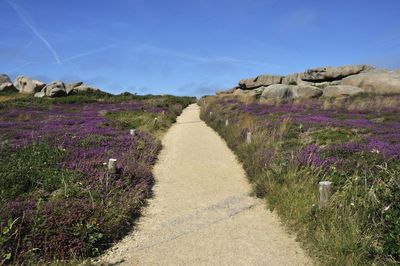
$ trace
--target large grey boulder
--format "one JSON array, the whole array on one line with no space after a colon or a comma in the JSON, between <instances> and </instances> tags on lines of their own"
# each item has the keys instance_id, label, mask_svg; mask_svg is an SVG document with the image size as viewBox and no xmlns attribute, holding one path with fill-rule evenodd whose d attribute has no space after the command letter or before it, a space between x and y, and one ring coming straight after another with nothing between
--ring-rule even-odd
<instances>
[{"instance_id":1,"label":"large grey boulder","mask_svg":"<svg viewBox=\"0 0 400 266\"><path fill-rule=\"evenodd\" d=\"M310 69L306 70L302 76L302 80L306 81L317 82L330 81L342 79L348 76L358 74L364 71L372 71L373 67L366 65L349 65L351 66L331 67L322 67Z\"/></svg>"},{"instance_id":2,"label":"large grey boulder","mask_svg":"<svg viewBox=\"0 0 400 266\"><path fill-rule=\"evenodd\" d=\"M267 75L260 75L255 78L245 79L243 79L239 81L239 85L242 89L246 90L247 89L253 89L258 88L263 86L267 86L275 84L281 84L284 77L283 76Z\"/></svg>"},{"instance_id":3,"label":"large grey boulder","mask_svg":"<svg viewBox=\"0 0 400 266\"><path fill-rule=\"evenodd\" d=\"M366 93L379 94L400 94L400 73L393 72L387 71L375 71L371 72L363 73L357 75L351 76L343 79L341 83L345 85L349 85L359 87L363 89Z\"/></svg>"},{"instance_id":4,"label":"large grey boulder","mask_svg":"<svg viewBox=\"0 0 400 266\"><path fill-rule=\"evenodd\" d=\"M46 95L44 91L39 91L41 92L36 92L34 95L34 97L39 98L44 98Z\"/></svg>"},{"instance_id":5,"label":"large grey boulder","mask_svg":"<svg viewBox=\"0 0 400 266\"><path fill-rule=\"evenodd\" d=\"M301 86L296 86L292 88L293 98L303 98L305 99L318 98L323 94L323 90L319 88L314 86L304 85L299 85Z\"/></svg>"},{"instance_id":6,"label":"large grey boulder","mask_svg":"<svg viewBox=\"0 0 400 266\"><path fill-rule=\"evenodd\" d=\"M300 85L298 84L305 82L302 79L303 73L295 73L285 76L282 80L282 84L293 85Z\"/></svg>"},{"instance_id":7,"label":"large grey boulder","mask_svg":"<svg viewBox=\"0 0 400 266\"><path fill-rule=\"evenodd\" d=\"M45 84L44 83L37 80L33 80L32 78L25 76L18 76L15 81L15 82L14 86L17 88L20 93L27 94L33 94L42 90L45 86Z\"/></svg>"},{"instance_id":8,"label":"large grey boulder","mask_svg":"<svg viewBox=\"0 0 400 266\"><path fill-rule=\"evenodd\" d=\"M259 98L260 97L262 93L265 88L266 87L258 87L260 88L249 90L244 90L239 88L233 91L233 95L243 96L255 98Z\"/></svg>"},{"instance_id":9,"label":"large grey boulder","mask_svg":"<svg viewBox=\"0 0 400 266\"><path fill-rule=\"evenodd\" d=\"M3 74L1 74L0 77L0 92L16 92L18 91L13 84L11 80L7 75Z\"/></svg>"},{"instance_id":10,"label":"large grey boulder","mask_svg":"<svg viewBox=\"0 0 400 266\"><path fill-rule=\"evenodd\" d=\"M65 84L61 81L56 80L58 81L53 81L53 82L44 87L43 91L47 97L60 97L65 96L67 95L65 87Z\"/></svg>"},{"instance_id":11,"label":"large grey boulder","mask_svg":"<svg viewBox=\"0 0 400 266\"><path fill-rule=\"evenodd\" d=\"M291 99L294 97L293 88L295 87L294 85L278 84L274 84L264 88L264 89L261 95L262 100L263 99L279 99L286 100Z\"/></svg>"},{"instance_id":12,"label":"large grey boulder","mask_svg":"<svg viewBox=\"0 0 400 266\"><path fill-rule=\"evenodd\" d=\"M334 97L351 96L359 94L364 92L364 90L358 87L346 85L336 85L334 86L330 86L326 87L323 91L323 96L326 97Z\"/></svg>"},{"instance_id":13,"label":"large grey boulder","mask_svg":"<svg viewBox=\"0 0 400 266\"><path fill-rule=\"evenodd\" d=\"M83 82L73 82L75 83L70 83L65 85L66 93L69 95L74 93L75 92L74 90L75 88L80 86L83 85Z\"/></svg>"}]
</instances>

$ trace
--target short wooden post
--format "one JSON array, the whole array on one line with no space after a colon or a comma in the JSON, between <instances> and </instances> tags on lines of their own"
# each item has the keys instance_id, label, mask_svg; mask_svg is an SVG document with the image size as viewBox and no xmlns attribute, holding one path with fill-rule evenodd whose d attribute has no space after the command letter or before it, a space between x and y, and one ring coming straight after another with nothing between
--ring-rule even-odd
<instances>
[{"instance_id":1,"label":"short wooden post","mask_svg":"<svg viewBox=\"0 0 400 266\"><path fill-rule=\"evenodd\" d=\"M328 181L322 181L320 182L319 183L320 202L319 206L322 208L327 204L332 194L332 182Z\"/></svg>"},{"instance_id":2,"label":"short wooden post","mask_svg":"<svg viewBox=\"0 0 400 266\"><path fill-rule=\"evenodd\" d=\"M158 118L155 118L154 121L154 126L156 126L158 122Z\"/></svg>"},{"instance_id":3,"label":"short wooden post","mask_svg":"<svg viewBox=\"0 0 400 266\"><path fill-rule=\"evenodd\" d=\"M246 140L247 144L251 144L252 133L251 132L247 132L247 135Z\"/></svg>"},{"instance_id":4,"label":"short wooden post","mask_svg":"<svg viewBox=\"0 0 400 266\"><path fill-rule=\"evenodd\" d=\"M229 125L229 120L225 120L225 126L228 127Z\"/></svg>"},{"instance_id":5,"label":"short wooden post","mask_svg":"<svg viewBox=\"0 0 400 266\"><path fill-rule=\"evenodd\" d=\"M136 129L130 129L130 135L135 136L136 132Z\"/></svg>"},{"instance_id":6,"label":"short wooden post","mask_svg":"<svg viewBox=\"0 0 400 266\"><path fill-rule=\"evenodd\" d=\"M209 114L210 118L212 116L213 112L210 111Z\"/></svg>"},{"instance_id":7,"label":"short wooden post","mask_svg":"<svg viewBox=\"0 0 400 266\"><path fill-rule=\"evenodd\" d=\"M109 173L114 174L116 173L116 161L118 160L111 158L110 157L108 164L108 171Z\"/></svg>"}]
</instances>

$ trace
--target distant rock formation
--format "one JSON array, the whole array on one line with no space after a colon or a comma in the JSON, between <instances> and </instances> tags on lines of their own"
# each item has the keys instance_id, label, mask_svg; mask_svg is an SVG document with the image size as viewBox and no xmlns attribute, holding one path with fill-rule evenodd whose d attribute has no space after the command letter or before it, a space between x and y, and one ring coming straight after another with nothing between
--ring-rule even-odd
<instances>
[{"instance_id":1,"label":"distant rock formation","mask_svg":"<svg viewBox=\"0 0 400 266\"><path fill-rule=\"evenodd\" d=\"M0 92L4 92L8 93L11 92L15 92L19 91L15 87L11 80L7 75L3 74L1 74L0 77Z\"/></svg>"},{"instance_id":2,"label":"distant rock formation","mask_svg":"<svg viewBox=\"0 0 400 266\"><path fill-rule=\"evenodd\" d=\"M217 95L230 95L230 94L263 99L280 99L285 100L301 98L336 97L343 97L355 95L362 93L381 94L400 94L400 71L398 72L377 69L368 65L348 65L350 66L330 67L321 67L309 69L302 73L296 73L285 76L269 75L260 75L254 78L243 79L239 81L238 86L226 91L219 91Z\"/></svg>"},{"instance_id":3,"label":"distant rock formation","mask_svg":"<svg viewBox=\"0 0 400 266\"><path fill-rule=\"evenodd\" d=\"M83 82L78 82L66 84L58 80L54 81L47 85L41 81L35 80L30 77L26 76L18 76L13 84L11 80L8 76L4 74L0 74L0 93L18 92L24 94L34 95L34 97L42 98L43 97L63 97L75 94L79 92L91 92L100 91L99 89L83 84Z\"/></svg>"}]
</instances>

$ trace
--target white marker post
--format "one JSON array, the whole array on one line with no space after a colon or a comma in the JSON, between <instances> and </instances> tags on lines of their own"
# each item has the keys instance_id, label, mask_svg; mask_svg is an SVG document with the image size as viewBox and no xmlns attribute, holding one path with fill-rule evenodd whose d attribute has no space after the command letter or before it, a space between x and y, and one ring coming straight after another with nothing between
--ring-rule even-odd
<instances>
[{"instance_id":1,"label":"white marker post","mask_svg":"<svg viewBox=\"0 0 400 266\"><path fill-rule=\"evenodd\" d=\"M158 118L155 118L154 121L154 126L156 126L158 122Z\"/></svg>"},{"instance_id":2,"label":"white marker post","mask_svg":"<svg viewBox=\"0 0 400 266\"><path fill-rule=\"evenodd\" d=\"M252 133L251 132L247 132L247 135L246 140L247 144L251 144Z\"/></svg>"},{"instance_id":3,"label":"white marker post","mask_svg":"<svg viewBox=\"0 0 400 266\"><path fill-rule=\"evenodd\" d=\"M210 111L209 114L210 118L212 116L213 112Z\"/></svg>"},{"instance_id":4,"label":"white marker post","mask_svg":"<svg viewBox=\"0 0 400 266\"><path fill-rule=\"evenodd\" d=\"M229 125L229 120L225 120L225 126L228 127Z\"/></svg>"},{"instance_id":5,"label":"white marker post","mask_svg":"<svg viewBox=\"0 0 400 266\"><path fill-rule=\"evenodd\" d=\"M327 204L332 194L332 182L328 181L322 181L320 182L319 183L320 202L319 206L322 208Z\"/></svg>"},{"instance_id":6,"label":"white marker post","mask_svg":"<svg viewBox=\"0 0 400 266\"><path fill-rule=\"evenodd\" d=\"M136 129L130 129L130 135L135 136L136 132Z\"/></svg>"},{"instance_id":7,"label":"white marker post","mask_svg":"<svg viewBox=\"0 0 400 266\"><path fill-rule=\"evenodd\" d=\"M110 160L109 158L108 167L108 172L112 174L115 174L116 172L116 164L117 160L112 158Z\"/></svg>"}]
</instances>

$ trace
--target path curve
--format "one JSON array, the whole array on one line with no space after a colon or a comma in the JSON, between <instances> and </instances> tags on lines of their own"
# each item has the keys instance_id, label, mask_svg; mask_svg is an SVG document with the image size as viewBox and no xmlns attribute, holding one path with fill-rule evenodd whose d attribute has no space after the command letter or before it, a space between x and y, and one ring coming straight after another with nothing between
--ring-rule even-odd
<instances>
[{"instance_id":1,"label":"path curve","mask_svg":"<svg viewBox=\"0 0 400 266\"><path fill-rule=\"evenodd\" d=\"M195 104L187 107L163 138L164 149L160 152L159 160L154 169L156 184L154 188L154 198L149 201L149 205L144 211L144 216L140 219L135 232L125 238L102 257L102 261L108 264L135 265L311 265L312 261L299 246L294 237L287 234L275 214L268 211L262 201L249 196L250 188L245 176L245 172L223 140L199 118L199 107Z\"/></svg>"}]
</instances>

